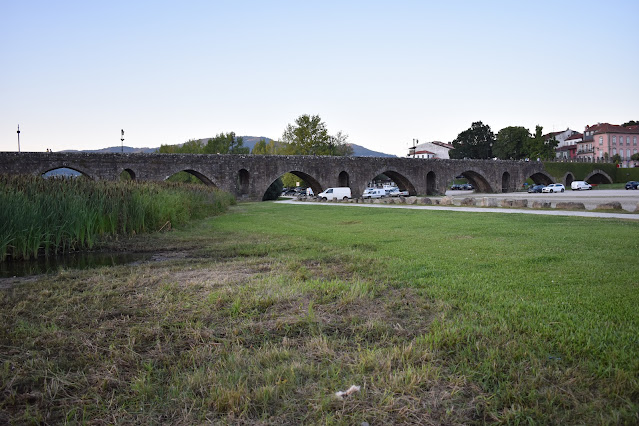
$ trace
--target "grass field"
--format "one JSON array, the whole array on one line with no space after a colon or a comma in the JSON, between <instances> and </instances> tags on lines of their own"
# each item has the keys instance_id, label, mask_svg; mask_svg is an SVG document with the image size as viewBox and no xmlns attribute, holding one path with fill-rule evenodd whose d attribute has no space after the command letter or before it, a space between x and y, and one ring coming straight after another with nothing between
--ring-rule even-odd
<instances>
[{"instance_id":1,"label":"grass field","mask_svg":"<svg viewBox=\"0 0 639 426\"><path fill-rule=\"evenodd\" d=\"M156 262L86 271L67 271L6 286L0 293L0 423L143 423L198 424L212 422L239 424L485 424L639 424L639 276L635 259L639 249L639 224L629 221L545 216L248 203L233 207L229 213L163 234L143 235L119 243L115 248L163 253ZM360 391L340 400L334 394L358 384Z\"/></svg>"}]
</instances>

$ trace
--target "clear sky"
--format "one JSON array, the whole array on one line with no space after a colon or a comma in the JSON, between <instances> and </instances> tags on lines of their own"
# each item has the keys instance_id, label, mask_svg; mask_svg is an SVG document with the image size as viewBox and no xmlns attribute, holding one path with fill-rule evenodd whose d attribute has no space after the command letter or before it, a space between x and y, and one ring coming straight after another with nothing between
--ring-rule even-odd
<instances>
[{"instance_id":1,"label":"clear sky","mask_svg":"<svg viewBox=\"0 0 639 426\"><path fill-rule=\"evenodd\" d=\"M413 140L450 142L476 120L490 126L495 133L506 126L544 127L544 133L571 128L582 132L586 124L605 122L619 124L639 117L639 0L578 1L569 0L505 1L276 1L172 1L98 0L60 1L0 0L0 151L17 151L17 128L20 124L21 151L96 149L120 145L120 130L125 129L125 146L156 147L233 131L238 135L280 138L286 126L302 114L319 114L331 132L344 131L352 143L404 157Z\"/></svg>"}]
</instances>

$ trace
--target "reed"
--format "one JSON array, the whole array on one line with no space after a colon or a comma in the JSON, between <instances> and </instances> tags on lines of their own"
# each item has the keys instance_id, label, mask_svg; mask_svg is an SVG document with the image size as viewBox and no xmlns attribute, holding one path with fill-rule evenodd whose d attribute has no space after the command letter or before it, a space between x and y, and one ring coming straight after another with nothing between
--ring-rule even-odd
<instances>
[{"instance_id":1,"label":"reed","mask_svg":"<svg viewBox=\"0 0 639 426\"><path fill-rule=\"evenodd\" d=\"M175 225L222 212L236 200L230 195L208 186L170 183L140 183L132 181L110 182L71 178L44 179L36 176L12 176L0 175L0 261L35 258L93 247L102 238L123 234L130 234L156 231L168 222Z\"/></svg>"}]
</instances>

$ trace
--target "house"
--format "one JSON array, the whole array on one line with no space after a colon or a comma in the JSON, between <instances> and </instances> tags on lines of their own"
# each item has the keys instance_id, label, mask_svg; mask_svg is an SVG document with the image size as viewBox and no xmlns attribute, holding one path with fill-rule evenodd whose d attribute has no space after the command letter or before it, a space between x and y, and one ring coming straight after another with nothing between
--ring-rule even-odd
<instances>
[{"instance_id":1,"label":"house","mask_svg":"<svg viewBox=\"0 0 639 426\"><path fill-rule=\"evenodd\" d=\"M564 160L569 159L575 159L577 156L577 144L583 140L583 134L576 132L563 141L563 145L559 146L555 149L556 153L556 158Z\"/></svg>"},{"instance_id":2,"label":"house","mask_svg":"<svg viewBox=\"0 0 639 426\"><path fill-rule=\"evenodd\" d=\"M579 132L569 129L563 130L565 131L554 132L544 135L544 139L547 143L551 140L555 140L559 142L556 148L561 148L567 145L567 141L570 137Z\"/></svg>"},{"instance_id":3,"label":"house","mask_svg":"<svg viewBox=\"0 0 639 426\"><path fill-rule=\"evenodd\" d=\"M450 144L436 141L419 144L409 148L408 158L426 158L449 159L449 151L454 147Z\"/></svg>"},{"instance_id":4,"label":"house","mask_svg":"<svg viewBox=\"0 0 639 426\"><path fill-rule=\"evenodd\" d=\"M621 167L634 167L636 162L631 160L631 156L638 153L639 147L637 143L639 136L639 126L623 126L606 123L599 123L592 126L586 126L582 141L577 144L577 157L589 161L607 161L619 154Z\"/></svg>"}]
</instances>

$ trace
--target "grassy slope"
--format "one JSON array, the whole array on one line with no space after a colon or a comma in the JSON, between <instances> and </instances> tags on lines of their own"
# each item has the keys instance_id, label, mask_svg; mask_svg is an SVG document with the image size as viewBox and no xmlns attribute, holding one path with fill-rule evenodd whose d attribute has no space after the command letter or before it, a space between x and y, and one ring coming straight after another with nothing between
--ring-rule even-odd
<instances>
[{"instance_id":1,"label":"grassy slope","mask_svg":"<svg viewBox=\"0 0 639 426\"><path fill-rule=\"evenodd\" d=\"M156 422L192 423L220 419L231 422L306 423L393 423L412 422L460 424L489 422L592 423L637 423L639 407L639 329L637 273L627 256L638 251L638 223L574 218L447 212L423 212L329 206L290 206L260 203L240 205L231 213L186 230L136 240L145 247L165 247L174 257L164 262L86 272L69 271L3 291L0 301L1 381L5 399L0 404L0 415L12 420ZM362 385L361 392L341 402L332 393L346 389L352 384Z\"/></svg>"}]
</instances>

